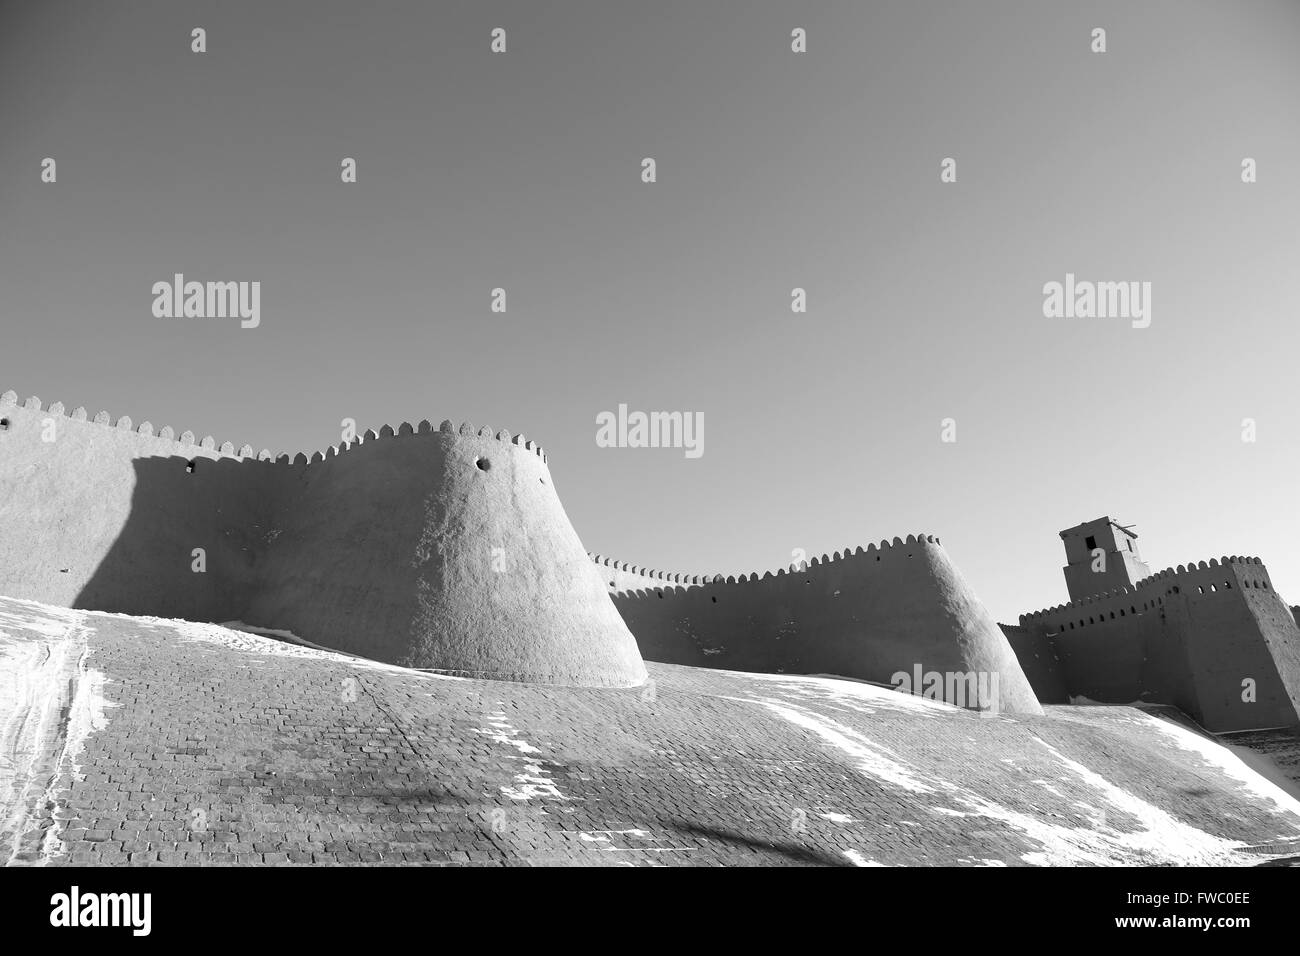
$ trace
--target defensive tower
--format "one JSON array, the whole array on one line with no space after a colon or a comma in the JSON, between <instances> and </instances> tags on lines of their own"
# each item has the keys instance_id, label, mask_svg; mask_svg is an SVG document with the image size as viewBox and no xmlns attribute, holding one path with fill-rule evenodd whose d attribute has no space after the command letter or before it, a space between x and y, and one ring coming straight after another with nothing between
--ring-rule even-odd
<instances>
[{"instance_id":1,"label":"defensive tower","mask_svg":"<svg viewBox=\"0 0 1300 956\"><path fill-rule=\"evenodd\" d=\"M1070 598L1074 601L1121 587L1132 587L1151 573L1137 549L1137 535L1128 527L1122 526L1106 515L1060 532L1067 556L1067 564L1063 569Z\"/></svg>"},{"instance_id":2,"label":"defensive tower","mask_svg":"<svg viewBox=\"0 0 1300 956\"><path fill-rule=\"evenodd\" d=\"M165 428L65 408L5 392L0 407L0 594L64 606L211 622L238 620L267 628L286 629L315 643L391 663L491 678L594 686L629 686L644 683L646 673L634 639L619 616L559 502L542 448L520 435L462 424L384 426L322 453L275 456Z\"/></svg>"}]
</instances>

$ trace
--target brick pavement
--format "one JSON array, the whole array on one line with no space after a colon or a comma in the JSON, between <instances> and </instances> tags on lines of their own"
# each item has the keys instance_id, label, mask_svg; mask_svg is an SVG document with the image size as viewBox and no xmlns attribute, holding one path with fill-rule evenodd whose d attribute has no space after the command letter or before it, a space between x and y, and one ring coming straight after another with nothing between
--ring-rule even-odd
<instances>
[{"instance_id":1,"label":"brick pavement","mask_svg":"<svg viewBox=\"0 0 1300 956\"><path fill-rule=\"evenodd\" d=\"M7 802L0 850L12 864L816 865L1249 864L1300 854L1300 806L1247 770L1200 751L1192 732L1129 708L1051 708L1045 717L986 717L853 682L649 665L652 684L627 690L565 688L462 679L389 667L212 626L63 611L0 598L0 709L10 772L0 783Z\"/></svg>"}]
</instances>

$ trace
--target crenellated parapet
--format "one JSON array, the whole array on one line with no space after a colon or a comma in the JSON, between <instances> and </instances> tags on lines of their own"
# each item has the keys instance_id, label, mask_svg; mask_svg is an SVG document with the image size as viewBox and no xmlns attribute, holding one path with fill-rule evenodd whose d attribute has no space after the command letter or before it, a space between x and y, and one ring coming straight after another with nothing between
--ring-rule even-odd
<instances>
[{"instance_id":1,"label":"crenellated parapet","mask_svg":"<svg viewBox=\"0 0 1300 956\"><path fill-rule=\"evenodd\" d=\"M995 691L981 704L1008 712L1038 713L1038 704L1006 638L964 580L935 535L921 533L828 553L793 566L729 576L660 571L593 554L589 555L647 659L670 663L772 673L831 674L894 686L898 674L934 673L994 679ZM944 698L961 706L975 706L965 700Z\"/></svg>"},{"instance_id":2,"label":"crenellated parapet","mask_svg":"<svg viewBox=\"0 0 1300 956\"><path fill-rule=\"evenodd\" d=\"M205 437L102 412L94 416L5 393L0 415L0 594L63 606L202 621L242 620L263 627L289 630L317 644L393 663L501 679L584 685L629 686L643 682L646 674L635 643L596 574L556 494L543 448L522 434L464 423L382 425L323 451L283 456Z\"/></svg>"},{"instance_id":3,"label":"crenellated parapet","mask_svg":"<svg viewBox=\"0 0 1300 956\"><path fill-rule=\"evenodd\" d=\"M1218 733L1289 726L1300 716L1300 632L1293 614L1274 589L1267 569L1259 558L1233 555L1166 568L1127 586L1021 616L1019 628L1007 628L1041 699L1061 703L1076 697L1103 703L1127 704L1136 701L1175 705L1210 731Z\"/></svg>"},{"instance_id":4,"label":"crenellated parapet","mask_svg":"<svg viewBox=\"0 0 1300 956\"><path fill-rule=\"evenodd\" d=\"M1162 608L1169 597L1177 594L1226 595L1235 588L1271 590L1268 572L1258 557L1224 556L1219 559L1203 560L1165 569L1140 580L1132 587L1124 587L1101 592L1079 600L1020 615L1019 624L1057 633L1079 629L1101 623L1139 616Z\"/></svg>"},{"instance_id":5,"label":"crenellated parapet","mask_svg":"<svg viewBox=\"0 0 1300 956\"><path fill-rule=\"evenodd\" d=\"M611 593L644 597L655 595L664 588L679 589L715 585L732 585L766 581L777 581L787 576L805 575L838 563L862 559L864 564L905 556L903 549L919 545L941 545L940 539L932 534L910 534L905 538L883 539L879 542L824 554L804 562L761 572L754 571L737 575L699 574L653 569L589 552L589 556L596 565L612 572L607 583Z\"/></svg>"},{"instance_id":6,"label":"crenellated parapet","mask_svg":"<svg viewBox=\"0 0 1300 956\"><path fill-rule=\"evenodd\" d=\"M229 441L218 443L211 435L199 439L193 431L185 430L178 437L171 425L156 429L151 422L145 421L136 426L130 416L120 416L115 421L108 411L101 411L91 418L83 406L67 412L62 402L54 402L45 409L40 397L30 397L20 404L16 391L9 390L0 395L0 420L6 408L19 408L27 412L45 412L46 416L97 425L120 432L133 433L148 441L142 444L142 452L158 454L169 450L187 457L191 453L207 453L204 457L273 462L280 465L307 466L320 463L369 441L435 433L450 436L489 438L512 445L547 462L549 458L541 445L521 434L513 435L506 429L495 431L487 426L477 428L467 421L458 426L446 419L435 429L430 421L424 420L416 426L404 421L396 428L388 424L364 432L351 442L343 442L325 451L275 455L267 448L255 453L251 445L245 443L238 446Z\"/></svg>"},{"instance_id":7,"label":"crenellated parapet","mask_svg":"<svg viewBox=\"0 0 1300 956\"><path fill-rule=\"evenodd\" d=\"M149 439L147 449L150 454L158 453L160 446L165 444L181 455L193 449L213 453L207 457L245 458L253 456L252 447L246 444L237 450L232 442L217 443L210 435L198 441L194 432L186 430L177 438L171 425L156 429L149 420L136 425L130 416L125 415L115 418L107 411L100 411L91 418L85 407L80 406L68 412L62 402L53 402L46 409L38 397L29 397L19 406L17 393L10 390L0 394L0 419L6 408L20 408L29 412L45 412L46 417L66 419L73 422L82 422L137 435L142 439ZM263 455L269 457L271 452L263 451Z\"/></svg>"}]
</instances>

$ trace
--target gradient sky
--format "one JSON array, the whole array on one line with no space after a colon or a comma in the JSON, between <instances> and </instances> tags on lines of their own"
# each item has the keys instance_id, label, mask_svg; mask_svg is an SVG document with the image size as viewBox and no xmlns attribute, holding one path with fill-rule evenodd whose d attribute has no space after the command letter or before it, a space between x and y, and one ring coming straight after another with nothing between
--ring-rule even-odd
<instances>
[{"instance_id":1,"label":"gradient sky","mask_svg":"<svg viewBox=\"0 0 1300 956\"><path fill-rule=\"evenodd\" d=\"M1297 363L1300 339L1300 2L895 2L223 3L55 2L0 4L0 388L287 453L337 444L344 416L366 427L446 418L520 431L543 442L568 513L588 549L655 568L732 573L787 565L794 547L815 554L917 531L936 533L999 620L1066 600L1059 529L1105 514L1135 525L1152 570L1227 553L1262 556L1284 596L1300 601ZM197 280L261 280L262 326L242 331L235 320L155 319L150 286L177 271ZM1152 326L1138 331L1121 319L1044 319L1042 285L1070 271L1085 279L1152 282ZM596 447L596 414L619 406L704 413L705 453ZM807 288L809 313L790 313L790 289ZM1088 52L1094 26L1108 29L1108 53ZM358 183L339 182L342 157L358 159ZM939 162L957 158L958 183L939 183ZM489 31L507 29L508 53L489 53ZM792 28L808 29L809 52L789 52ZM208 29L208 53L190 52L192 27ZM1259 183L1241 184L1240 161L1257 159ZM639 181L644 156L658 160L658 183ZM495 286L507 289L509 312L489 312ZM58 160L58 183L39 181L45 156ZM940 442L942 418L957 420L957 443ZM1257 419L1258 441L1241 442L1245 417Z\"/></svg>"}]
</instances>

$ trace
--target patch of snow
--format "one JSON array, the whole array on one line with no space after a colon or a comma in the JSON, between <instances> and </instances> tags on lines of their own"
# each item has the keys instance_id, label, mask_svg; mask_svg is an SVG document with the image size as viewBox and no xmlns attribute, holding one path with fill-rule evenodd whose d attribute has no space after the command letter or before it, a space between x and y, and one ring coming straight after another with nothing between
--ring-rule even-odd
<instances>
[{"instance_id":1,"label":"patch of snow","mask_svg":"<svg viewBox=\"0 0 1300 956\"><path fill-rule=\"evenodd\" d=\"M556 783L549 775L550 771L543 765L550 762L531 755L543 752L519 736L517 730L509 724L504 714L498 711L486 719L491 728L476 728L475 732L486 736L500 744L512 747L522 756L515 758L524 760L525 765L522 773L512 776L517 786L500 788L502 793L511 800L526 801L536 798L550 798L565 801L570 799L561 792Z\"/></svg>"},{"instance_id":2,"label":"patch of snow","mask_svg":"<svg viewBox=\"0 0 1300 956\"><path fill-rule=\"evenodd\" d=\"M108 702L103 693L105 678L103 672L87 667L86 660L90 653L89 649L83 649L77 663L77 675L67 723L64 753L74 773L81 774L82 768L78 759L90 734L105 729L108 725L107 708L118 705Z\"/></svg>"},{"instance_id":3,"label":"patch of snow","mask_svg":"<svg viewBox=\"0 0 1300 956\"><path fill-rule=\"evenodd\" d=\"M848 849L843 851L844 855L856 866L861 867L880 867L884 864L865 858L857 849Z\"/></svg>"},{"instance_id":4,"label":"patch of snow","mask_svg":"<svg viewBox=\"0 0 1300 956\"><path fill-rule=\"evenodd\" d=\"M792 723L814 733L855 761L860 771L867 775L916 793L932 793L934 788L924 783L915 771L887 749L871 741L863 734L843 724L803 707L771 698L728 698L737 701L759 704Z\"/></svg>"},{"instance_id":5,"label":"patch of snow","mask_svg":"<svg viewBox=\"0 0 1300 956\"><path fill-rule=\"evenodd\" d=\"M1252 795L1273 804L1279 810L1300 816L1300 800L1250 767L1229 748L1178 724L1144 713L1143 718L1157 728L1164 735L1176 743L1181 749L1195 753L1233 779Z\"/></svg>"}]
</instances>

